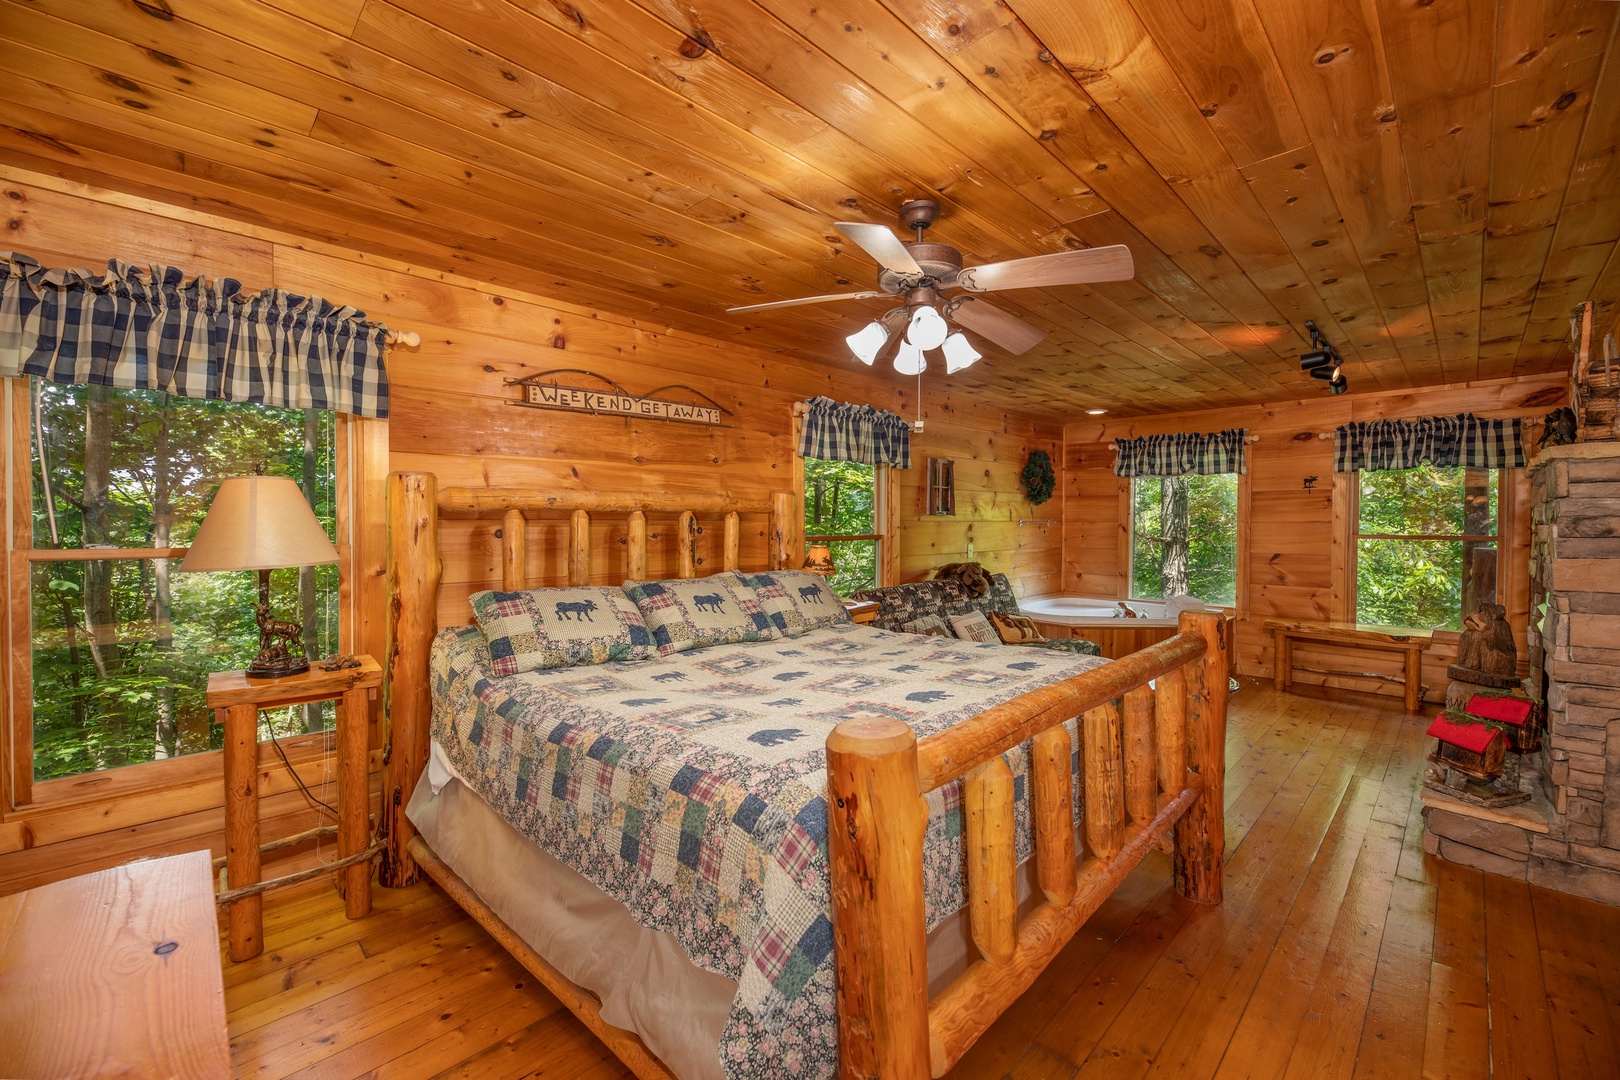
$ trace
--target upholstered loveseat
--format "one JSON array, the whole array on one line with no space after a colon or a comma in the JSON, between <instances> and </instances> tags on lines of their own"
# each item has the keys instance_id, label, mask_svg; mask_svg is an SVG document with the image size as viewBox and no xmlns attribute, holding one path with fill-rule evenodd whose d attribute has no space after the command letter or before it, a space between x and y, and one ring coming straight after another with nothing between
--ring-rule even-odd
<instances>
[{"instance_id":1,"label":"upholstered loveseat","mask_svg":"<svg viewBox=\"0 0 1620 1080\"><path fill-rule=\"evenodd\" d=\"M991 586L987 594L977 597L970 596L958 581L951 579L933 579L874 589L860 590L849 595L853 600L877 601L879 608L872 625L880 629L898 630L927 616L935 616L948 621L949 616L978 611L987 616L994 612L1015 615L1019 613L1019 607L1009 580L1004 573L991 575ZM1026 643L1033 646L1099 656L1101 648L1095 643L1086 639L1068 638Z\"/></svg>"}]
</instances>

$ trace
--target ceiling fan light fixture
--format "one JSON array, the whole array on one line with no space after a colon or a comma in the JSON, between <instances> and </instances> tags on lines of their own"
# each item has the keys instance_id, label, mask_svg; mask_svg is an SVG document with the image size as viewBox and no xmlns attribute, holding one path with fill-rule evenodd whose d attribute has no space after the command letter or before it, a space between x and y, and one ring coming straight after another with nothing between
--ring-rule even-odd
<instances>
[{"instance_id":1,"label":"ceiling fan light fixture","mask_svg":"<svg viewBox=\"0 0 1620 1080\"><path fill-rule=\"evenodd\" d=\"M981 358L982 354L977 351L964 335L958 331L945 338L943 345L947 374L953 374L970 366Z\"/></svg>"},{"instance_id":2,"label":"ceiling fan light fixture","mask_svg":"<svg viewBox=\"0 0 1620 1080\"><path fill-rule=\"evenodd\" d=\"M889 338L889 331L880 321L873 321L856 333L846 337L846 342L856 358L868 366L872 365Z\"/></svg>"},{"instance_id":3,"label":"ceiling fan light fixture","mask_svg":"<svg viewBox=\"0 0 1620 1080\"><path fill-rule=\"evenodd\" d=\"M903 375L919 375L926 369L927 363L924 350L907 339L901 341L894 363L895 370Z\"/></svg>"},{"instance_id":4,"label":"ceiling fan light fixture","mask_svg":"<svg viewBox=\"0 0 1620 1080\"><path fill-rule=\"evenodd\" d=\"M946 322L932 306L919 306L912 316L907 333L907 341L918 349L925 350L939 347L944 342L949 331Z\"/></svg>"}]
</instances>

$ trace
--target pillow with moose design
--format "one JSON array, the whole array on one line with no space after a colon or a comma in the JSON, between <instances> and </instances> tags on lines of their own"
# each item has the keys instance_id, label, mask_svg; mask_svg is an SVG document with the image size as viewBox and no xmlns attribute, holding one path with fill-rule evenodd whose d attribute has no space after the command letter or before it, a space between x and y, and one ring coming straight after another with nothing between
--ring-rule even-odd
<instances>
[{"instance_id":1,"label":"pillow with moose design","mask_svg":"<svg viewBox=\"0 0 1620 1080\"><path fill-rule=\"evenodd\" d=\"M486 591L473 594L470 599L476 620L485 637L492 661L491 674L504 676L522 672L618 661L646 660L652 657L652 636L637 606L621 589L610 587L537 588L518 592Z\"/></svg>"},{"instance_id":2,"label":"pillow with moose design","mask_svg":"<svg viewBox=\"0 0 1620 1080\"><path fill-rule=\"evenodd\" d=\"M822 575L800 570L778 570L751 574L738 574L739 579L755 592L761 607L770 618L776 630L786 637L796 637L815 629L851 621L848 611Z\"/></svg>"},{"instance_id":3,"label":"pillow with moose design","mask_svg":"<svg viewBox=\"0 0 1620 1080\"><path fill-rule=\"evenodd\" d=\"M771 640L778 636L752 589L744 587L736 574L721 573L710 577L647 582L625 581L624 591L637 605L659 654L665 656L714 645Z\"/></svg>"}]
</instances>

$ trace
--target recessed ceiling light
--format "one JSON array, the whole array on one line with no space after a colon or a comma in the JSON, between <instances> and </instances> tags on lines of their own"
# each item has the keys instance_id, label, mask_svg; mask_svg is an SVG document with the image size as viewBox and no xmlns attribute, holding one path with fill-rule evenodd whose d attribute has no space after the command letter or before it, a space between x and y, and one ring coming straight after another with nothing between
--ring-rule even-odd
<instances>
[{"instance_id":1,"label":"recessed ceiling light","mask_svg":"<svg viewBox=\"0 0 1620 1080\"><path fill-rule=\"evenodd\" d=\"M1108 410L1101 408L1086 409L1085 411L1087 415L1104 415Z\"/></svg>"}]
</instances>

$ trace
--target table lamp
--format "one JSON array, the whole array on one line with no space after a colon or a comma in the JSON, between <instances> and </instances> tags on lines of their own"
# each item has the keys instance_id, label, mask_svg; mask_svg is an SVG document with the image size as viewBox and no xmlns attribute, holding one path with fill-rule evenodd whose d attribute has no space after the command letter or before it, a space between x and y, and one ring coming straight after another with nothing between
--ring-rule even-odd
<instances>
[{"instance_id":1,"label":"table lamp","mask_svg":"<svg viewBox=\"0 0 1620 1080\"><path fill-rule=\"evenodd\" d=\"M812 543L809 547L803 566L804 570L826 576L834 574L835 570L829 545L822 543Z\"/></svg>"},{"instance_id":2,"label":"table lamp","mask_svg":"<svg viewBox=\"0 0 1620 1080\"><path fill-rule=\"evenodd\" d=\"M307 672L310 662L302 653L300 623L270 617L269 584L271 569L336 563L340 556L314 514L301 489L291 478L258 475L224 479L179 569L186 572L258 570L259 580L256 620L260 633L260 651L246 672L251 677L279 677Z\"/></svg>"}]
</instances>

